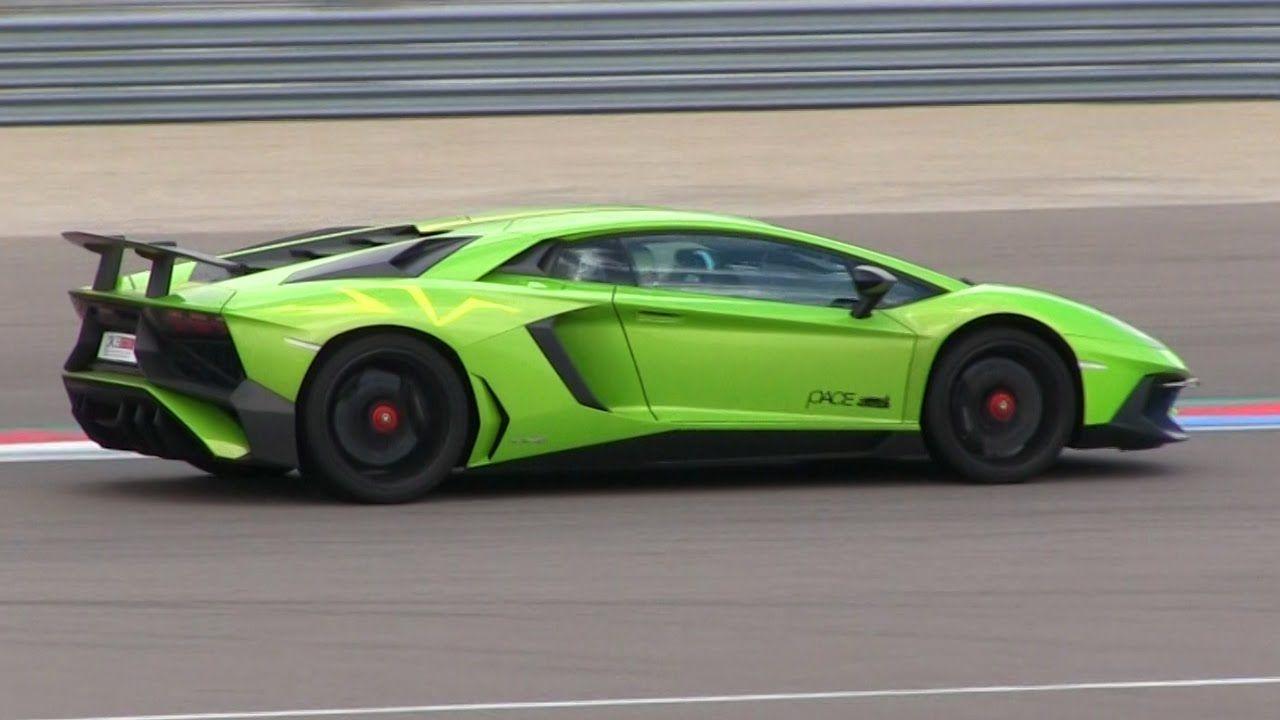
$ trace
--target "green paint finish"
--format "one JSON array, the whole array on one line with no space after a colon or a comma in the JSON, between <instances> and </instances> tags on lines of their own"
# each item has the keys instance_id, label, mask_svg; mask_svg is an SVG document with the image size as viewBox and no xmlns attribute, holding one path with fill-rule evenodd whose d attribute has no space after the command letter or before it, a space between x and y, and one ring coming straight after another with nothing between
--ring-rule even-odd
<instances>
[{"instance_id":1,"label":"green paint finish","mask_svg":"<svg viewBox=\"0 0 1280 720\"><path fill-rule=\"evenodd\" d=\"M1098 310L1045 292L1000 285L973 285L875 251L749 219L650 208L596 207L498 212L481 216L444 218L413 223L421 231L443 231L438 240L461 236L474 238L419 277L343 278L286 283L297 272L355 260L380 248L359 249L337 256L313 259L213 283L190 282L190 264L175 268L175 293L165 298L145 299L146 273L132 275L115 293L85 293L143 305L222 312L249 377L285 398L296 400L308 371L325 347L354 332L396 331L429 335L456 355L469 375L478 415L477 440L468 464L476 466L677 429L749 428L917 430L931 368L945 343L974 322L1035 322L1060 339L1087 369L1081 370L1085 424L1107 423L1143 375L1187 372L1181 360L1152 337ZM547 239L568 242L621 233L676 232L682 230L760 236L829 250L935 286L938 295L856 319L840 308L516 275L500 270L512 258ZM244 453L245 441L231 416L204 403L153 388L138 380L110 376L102 381L146 387L197 432L222 457ZM554 316L557 336L577 373L608 411L579 404L528 332L527 325ZM507 426L494 450L502 417L498 404L507 412ZM283 248L312 238L279 243Z\"/></svg>"},{"instance_id":2,"label":"green paint finish","mask_svg":"<svg viewBox=\"0 0 1280 720\"><path fill-rule=\"evenodd\" d=\"M1065 337L1081 363L1081 377L1085 400L1084 424L1088 425L1105 423L1115 415L1134 387L1143 377L1151 374L1184 373L1186 369L1181 360L1169 350L1140 343L1105 340L1069 335Z\"/></svg>"},{"instance_id":3,"label":"green paint finish","mask_svg":"<svg viewBox=\"0 0 1280 720\"><path fill-rule=\"evenodd\" d=\"M903 417L903 399L915 338L906 327L885 313L858 320L846 309L808 306L777 302L697 295L677 291L619 287L616 304L653 412L660 421L693 424L707 422L861 428L876 428L900 425ZM824 402L822 393L843 393L851 398L851 404ZM887 407L858 405L858 398L885 398Z\"/></svg>"},{"instance_id":4,"label":"green paint finish","mask_svg":"<svg viewBox=\"0 0 1280 720\"><path fill-rule=\"evenodd\" d=\"M556 317L555 333L572 359L575 367L594 396L613 413L647 421L654 419L634 364L627 336L624 332L612 303L614 289L610 286L600 286L596 305Z\"/></svg>"}]
</instances>

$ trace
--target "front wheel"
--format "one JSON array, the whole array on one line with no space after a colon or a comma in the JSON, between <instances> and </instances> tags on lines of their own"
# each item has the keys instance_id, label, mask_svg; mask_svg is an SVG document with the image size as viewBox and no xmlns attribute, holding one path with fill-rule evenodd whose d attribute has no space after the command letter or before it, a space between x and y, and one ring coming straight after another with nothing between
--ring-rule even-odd
<instances>
[{"instance_id":1,"label":"front wheel","mask_svg":"<svg viewBox=\"0 0 1280 720\"><path fill-rule=\"evenodd\" d=\"M353 341L324 358L308 384L300 411L301 456L304 475L318 480L345 497L366 503L398 503L418 499L442 482L463 459L470 423L470 407L462 379L449 361L426 341L391 333L366 336Z\"/></svg>"},{"instance_id":2,"label":"front wheel","mask_svg":"<svg viewBox=\"0 0 1280 720\"><path fill-rule=\"evenodd\" d=\"M1020 482L1047 469L1055 461L1071 435L1076 416L1076 394L1071 372L1058 354L1045 341L1028 332L1012 328L992 328L971 334L946 350L933 369L924 405L922 421L925 440L932 456L967 479L984 483Z\"/></svg>"}]
</instances>

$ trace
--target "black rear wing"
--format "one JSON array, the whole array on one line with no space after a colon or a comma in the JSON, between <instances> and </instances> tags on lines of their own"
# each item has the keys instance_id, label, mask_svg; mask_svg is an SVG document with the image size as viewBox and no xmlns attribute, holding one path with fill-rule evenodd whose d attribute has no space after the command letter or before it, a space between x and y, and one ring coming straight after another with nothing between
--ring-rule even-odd
<instances>
[{"instance_id":1,"label":"black rear wing","mask_svg":"<svg viewBox=\"0 0 1280 720\"><path fill-rule=\"evenodd\" d=\"M124 250L131 250L152 264L145 295L149 298L162 297L170 293L173 269L176 261L191 261L220 268L233 275L246 274L250 269L242 263L195 251L177 247L174 243L165 241L152 243L129 240L122 236L109 236L77 231L62 232L64 239L101 256L92 285L92 290L107 292L114 290L119 282Z\"/></svg>"}]
</instances>

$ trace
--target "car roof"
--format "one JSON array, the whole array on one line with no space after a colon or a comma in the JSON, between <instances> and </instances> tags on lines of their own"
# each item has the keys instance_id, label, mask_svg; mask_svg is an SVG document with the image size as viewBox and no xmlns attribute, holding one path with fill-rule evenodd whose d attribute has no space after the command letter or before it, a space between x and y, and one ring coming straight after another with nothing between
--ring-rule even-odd
<instances>
[{"instance_id":1,"label":"car roof","mask_svg":"<svg viewBox=\"0 0 1280 720\"><path fill-rule=\"evenodd\" d=\"M760 220L729 215L643 206L583 206L579 207L515 210L455 218L443 225L427 221L417 227L420 231L445 230L452 234L476 236L476 240L469 246L469 252L478 252L515 242L524 243L543 238L575 239L575 235L589 236L595 233L602 233L688 228L695 228L720 231L755 232L775 237L787 238L843 252L855 253L868 262L881 265L944 288L958 289L967 285L929 268L867 248L852 245L842 241L776 226Z\"/></svg>"},{"instance_id":2,"label":"car roof","mask_svg":"<svg viewBox=\"0 0 1280 720\"><path fill-rule=\"evenodd\" d=\"M492 235L524 235L543 232L564 233L583 232L603 227L635 225L640 226L663 225L711 225L724 227L755 228L763 229L771 226L761 221L728 215L653 207L600 205L559 208L540 208L518 209L419 221L413 224L421 232L445 230L461 234Z\"/></svg>"}]
</instances>

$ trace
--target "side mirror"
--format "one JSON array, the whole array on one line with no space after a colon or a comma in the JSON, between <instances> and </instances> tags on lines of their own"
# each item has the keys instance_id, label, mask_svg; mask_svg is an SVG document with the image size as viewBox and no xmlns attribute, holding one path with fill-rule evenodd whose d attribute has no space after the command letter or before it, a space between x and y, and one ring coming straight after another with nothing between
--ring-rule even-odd
<instances>
[{"instance_id":1,"label":"side mirror","mask_svg":"<svg viewBox=\"0 0 1280 720\"><path fill-rule=\"evenodd\" d=\"M867 317L893 287L897 280L892 274L885 270L877 267L866 265L859 265L853 269L853 281L859 299L852 310L853 317L860 319Z\"/></svg>"}]
</instances>

